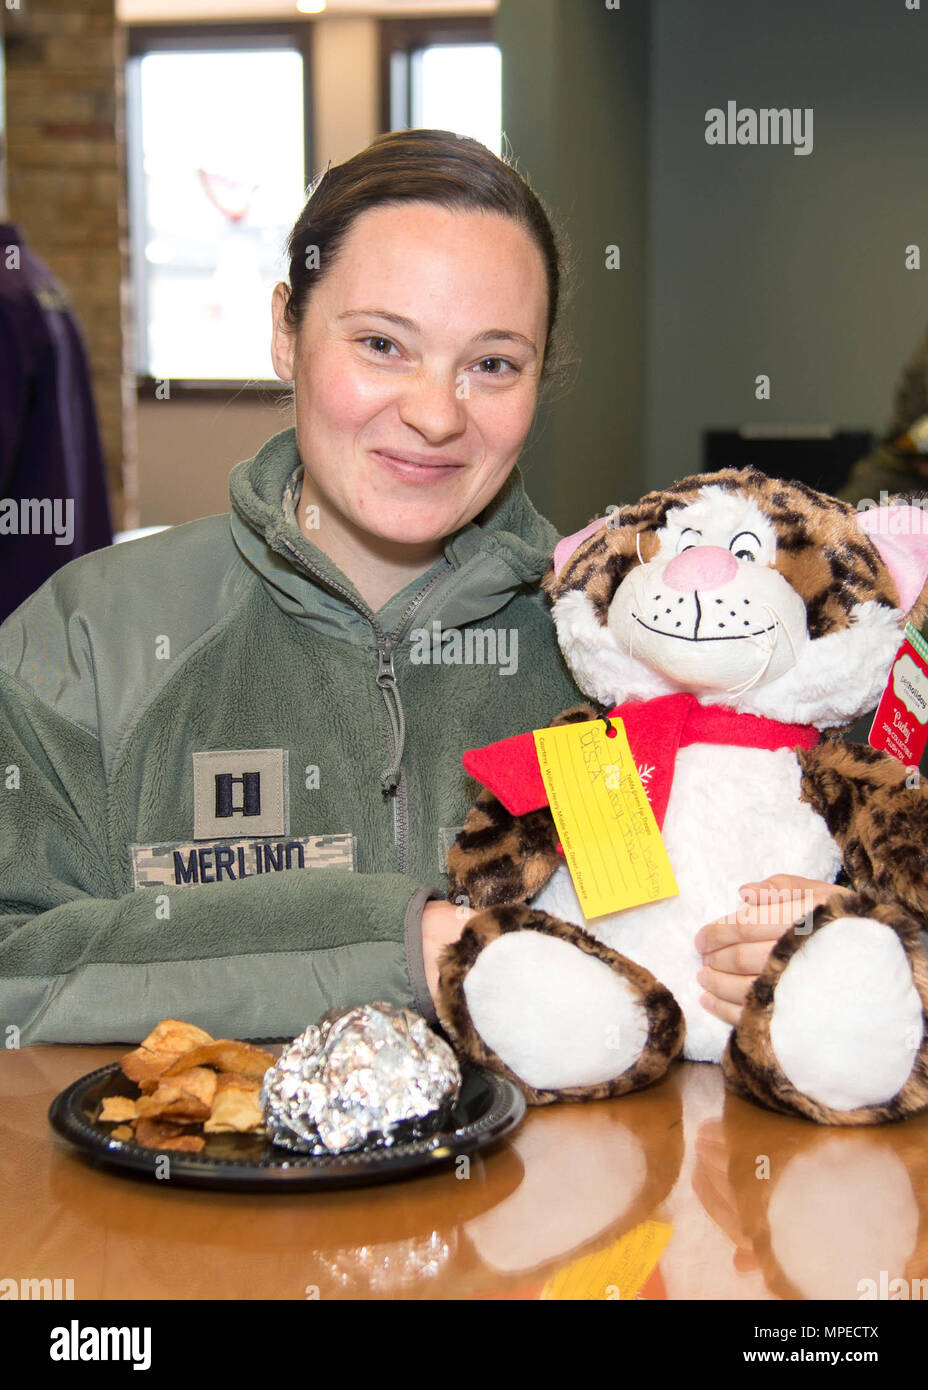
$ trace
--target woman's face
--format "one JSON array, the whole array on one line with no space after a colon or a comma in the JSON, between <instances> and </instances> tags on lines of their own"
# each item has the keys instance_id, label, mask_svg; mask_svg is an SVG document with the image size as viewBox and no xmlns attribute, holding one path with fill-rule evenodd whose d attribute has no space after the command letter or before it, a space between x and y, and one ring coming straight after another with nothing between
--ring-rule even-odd
<instances>
[{"instance_id":1,"label":"woman's face","mask_svg":"<svg viewBox=\"0 0 928 1390\"><path fill-rule=\"evenodd\" d=\"M355 219L339 253L309 297L298 333L284 324L285 287L275 290L272 356L278 376L294 382L297 436L301 457L323 509L363 532L398 543L422 544L443 539L474 518L494 498L516 461L535 411L547 322L547 283L541 251L517 222L500 214L445 209L419 202L372 208Z\"/></svg>"}]
</instances>

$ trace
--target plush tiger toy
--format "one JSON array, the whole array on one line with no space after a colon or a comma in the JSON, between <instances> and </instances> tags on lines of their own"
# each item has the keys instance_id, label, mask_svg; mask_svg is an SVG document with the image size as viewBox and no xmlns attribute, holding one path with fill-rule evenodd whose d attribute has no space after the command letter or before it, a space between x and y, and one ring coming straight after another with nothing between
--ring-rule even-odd
<instances>
[{"instance_id":1,"label":"plush tiger toy","mask_svg":"<svg viewBox=\"0 0 928 1390\"><path fill-rule=\"evenodd\" d=\"M901 761L838 736L879 701L908 619L920 626L928 613L928 515L902 503L858 513L850 504L748 468L694 476L601 518L559 543L544 579L562 652L579 687L594 701L559 714L552 725L621 716L680 890L677 896L587 920L577 899L539 773L531 732L464 754L464 766L484 786L446 859L451 897L479 909L441 960L438 1015L462 1053L515 1079L532 1104L620 1095L656 1081L675 1058L720 1062L733 1090L768 1107L826 1124L872 1124L904 1117L928 1107L928 966L921 935L928 921L928 793ZM703 925L737 909L738 887L780 872L837 884L842 890L781 936L750 992L735 1030L702 1007L696 934Z\"/></svg>"}]
</instances>

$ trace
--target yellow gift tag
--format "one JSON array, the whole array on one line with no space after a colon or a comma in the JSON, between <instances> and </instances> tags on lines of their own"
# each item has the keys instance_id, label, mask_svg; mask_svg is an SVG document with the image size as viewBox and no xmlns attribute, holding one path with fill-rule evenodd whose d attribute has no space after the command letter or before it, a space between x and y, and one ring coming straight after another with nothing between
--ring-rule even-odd
<instances>
[{"instance_id":1,"label":"yellow gift tag","mask_svg":"<svg viewBox=\"0 0 928 1390\"><path fill-rule=\"evenodd\" d=\"M617 735L609 737L601 720L533 730L539 766L572 880L585 916L591 918L672 896L679 893L657 823L632 757L622 720L614 717L610 721Z\"/></svg>"}]
</instances>

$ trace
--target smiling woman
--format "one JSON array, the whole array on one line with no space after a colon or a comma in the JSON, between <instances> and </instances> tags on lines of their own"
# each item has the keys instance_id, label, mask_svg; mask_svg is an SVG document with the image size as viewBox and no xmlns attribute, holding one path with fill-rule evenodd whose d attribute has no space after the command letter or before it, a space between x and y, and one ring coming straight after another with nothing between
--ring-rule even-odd
<instances>
[{"instance_id":1,"label":"smiling woman","mask_svg":"<svg viewBox=\"0 0 928 1390\"><path fill-rule=\"evenodd\" d=\"M560 295L560 257L550 226L537 200L517 174L477 142L427 130L389 134L320 179L290 237L290 284L275 289L272 357L278 376L294 382L297 436L304 467L298 517L324 518L325 549L375 608L440 556L445 538L473 519L497 493L516 462L535 411L541 378L549 366Z\"/></svg>"},{"instance_id":2,"label":"smiling woman","mask_svg":"<svg viewBox=\"0 0 928 1390\"><path fill-rule=\"evenodd\" d=\"M294 380L297 436L304 465L300 511L315 504L326 523L326 549L375 608L440 556L444 539L472 519L496 494L514 466L534 413L547 328L544 268L540 254L521 227L502 215L413 202L368 210L359 216L306 309L298 331L286 321L286 288L275 291L274 365L280 376ZM412 314L360 307L383 299L385 281L394 303L405 305Z\"/></svg>"},{"instance_id":3,"label":"smiling woman","mask_svg":"<svg viewBox=\"0 0 928 1390\"><path fill-rule=\"evenodd\" d=\"M432 1017L438 955L471 915L467 905L446 902L445 850L465 818L473 792L460 760L465 749L520 728L540 727L579 695L559 655L540 581L559 537L526 497L517 463L544 383L553 377L564 257L542 204L514 168L474 140L436 130L390 133L318 178L290 238L289 281L274 290L272 356L278 375L293 382L295 422L230 474L231 516L212 516L96 553L65 567L0 627L0 738L20 796L0 798L0 842L7 848L0 913L0 1016L20 1027L22 1042L139 1040L165 1015L193 1020L219 1037L293 1036L331 1007L382 998ZM442 633L441 661L421 661L421 632Z\"/></svg>"}]
</instances>

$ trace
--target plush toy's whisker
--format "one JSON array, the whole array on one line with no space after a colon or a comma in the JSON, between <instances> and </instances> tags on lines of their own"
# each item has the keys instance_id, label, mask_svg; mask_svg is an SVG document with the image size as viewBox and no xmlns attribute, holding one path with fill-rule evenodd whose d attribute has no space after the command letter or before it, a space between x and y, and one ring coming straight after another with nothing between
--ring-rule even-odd
<instances>
[{"instance_id":1,"label":"plush toy's whisker","mask_svg":"<svg viewBox=\"0 0 928 1390\"><path fill-rule=\"evenodd\" d=\"M798 664L799 658L793 639L788 626L782 619L778 612L768 604L762 603L763 608L774 617L776 623L784 632L789 642L793 658L794 664ZM776 640L776 633L774 633L773 641L775 646Z\"/></svg>"},{"instance_id":2,"label":"plush toy's whisker","mask_svg":"<svg viewBox=\"0 0 928 1390\"><path fill-rule=\"evenodd\" d=\"M788 627L777 610L767 603L761 601L761 606L773 620L773 633L762 632L756 635L766 647L766 657L760 670L746 682L737 687L731 687L725 692L739 696L746 693L762 680L770 664L776 647L778 630L783 630L791 647L794 664L798 662L798 656L794 642Z\"/></svg>"},{"instance_id":3,"label":"plush toy's whisker","mask_svg":"<svg viewBox=\"0 0 928 1390\"><path fill-rule=\"evenodd\" d=\"M772 657L772 649L767 654L766 658L760 670L739 685L728 687L724 693L732 695L737 697L748 692L763 678Z\"/></svg>"},{"instance_id":4,"label":"plush toy's whisker","mask_svg":"<svg viewBox=\"0 0 928 1390\"><path fill-rule=\"evenodd\" d=\"M625 582L630 584L636 607L643 612L645 607L641 599L639 589L632 571L626 578ZM636 624L636 618L633 612L629 625L628 638L628 655L629 661L633 660L633 637ZM640 533L636 533L636 543L638 543ZM639 560L641 557L639 548Z\"/></svg>"},{"instance_id":5,"label":"plush toy's whisker","mask_svg":"<svg viewBox=\"0 0 928 1390\"><path fill-rule=\"evenodd\" d=\"M746 681L737 686L729 687L725 693L739 696L749 691L762 680L771 662L776 646L776 628L783 625L778 613L766 604L762 604L766 611L774 617L774 632L771 636L765 632L757 635L762 639L761 645L766 646L766 656L760 669Z\"/></svg>"}]
</instances>

